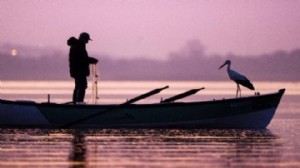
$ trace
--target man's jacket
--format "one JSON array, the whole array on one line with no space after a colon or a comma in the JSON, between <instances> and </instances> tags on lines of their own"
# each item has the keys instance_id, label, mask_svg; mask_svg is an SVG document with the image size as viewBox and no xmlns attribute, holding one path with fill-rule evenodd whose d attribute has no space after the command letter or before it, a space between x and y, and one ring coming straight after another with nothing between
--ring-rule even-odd
<instances>
[{"instance_id":1,"label":"man's jacket","mask_svg":"<svg viewBox=\"0 0 300 168\"><path fill-rule=\"evenodd\" d=\"M97 63L99 61L96 59L88 56L88 54L86 50L86 46L84 42L82 42L74 37L71 37L67 42L67 43L70 47L69 57L69 61L70 73L71 77L85 76L89 76L90 73L89 68L89 64Z\"/></svg>"}]
</instances>

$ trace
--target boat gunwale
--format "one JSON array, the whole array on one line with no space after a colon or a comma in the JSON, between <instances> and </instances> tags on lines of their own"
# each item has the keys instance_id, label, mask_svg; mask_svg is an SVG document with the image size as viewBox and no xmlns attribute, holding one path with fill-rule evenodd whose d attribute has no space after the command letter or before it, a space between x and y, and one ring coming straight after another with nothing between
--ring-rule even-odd
<instances>
[{"instance_id":1,"label":"boat gunwale","mask_svg":"<svg viewBox=\"0 0 300 168\"><path fill-rule=\"evenodd\" d=\"M125 107L128 108L133 108L142 107L140 108L148 107L146 108L153 107L166 107L171 106L175 107L180 106L189 106L205 104L212 104L223 103L232 101L237 102L254 99L272 96L281 96L285 93L285 89L279 89L279 91L277 92L269 93L261 95L256 95L238 98L220 99L207 100L203 101L183 102L178 102L162 103L142 104L126 104L126 105L122 103L120 104L76 104L69 104L45 103L40 103L28 101L24 100L25 101L17 101L0 99L0 104L4 104L23 105L28 106L45 107L49 107L70 108L82 108L86 109L93 108L115 108L119 106Z\"/></svg>"}]
</instances>

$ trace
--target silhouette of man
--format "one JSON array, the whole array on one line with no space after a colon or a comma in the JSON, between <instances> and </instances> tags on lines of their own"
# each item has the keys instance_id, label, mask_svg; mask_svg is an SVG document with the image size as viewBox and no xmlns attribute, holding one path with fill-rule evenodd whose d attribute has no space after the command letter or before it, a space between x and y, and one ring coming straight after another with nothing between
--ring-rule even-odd
<instances>
[{"instance_id":1,"label":"silhouette of man","mask_svg":"<svg viewBox=\"0 0 300 168\"><path fill-rule=\"evenodd\" d=\"M89 64L95 64L99 61L93 57L89 57L86 49L86 45L91 39L89 34L85 32L84 32L80 34L79 39L77 39L74 37L69 38L68 42L66 43L70 46L69 57L69 61L70 75L75 81L75 88L73 94L73 103L75 104L78 102L83 102L84 100L85 95L85 91L87 87L87 76L89 76L90 72L89 68Z\"/></svg>"}]
</instances>

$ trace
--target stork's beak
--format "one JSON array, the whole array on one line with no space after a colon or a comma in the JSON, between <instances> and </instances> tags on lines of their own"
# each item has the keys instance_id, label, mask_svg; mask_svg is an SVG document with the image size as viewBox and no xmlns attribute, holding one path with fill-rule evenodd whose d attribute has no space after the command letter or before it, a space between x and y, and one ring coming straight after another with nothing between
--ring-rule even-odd
<instances>
[{"instance_id":1,"label":"stork's beak","mask_svg":"<svg viewBox=\"0 0 300 168\"><path fill-rule=\"evenodd\" d=\"M227 64L225 63L219 67L219 70L225 66Z\"/></svg>"}]
</instances>

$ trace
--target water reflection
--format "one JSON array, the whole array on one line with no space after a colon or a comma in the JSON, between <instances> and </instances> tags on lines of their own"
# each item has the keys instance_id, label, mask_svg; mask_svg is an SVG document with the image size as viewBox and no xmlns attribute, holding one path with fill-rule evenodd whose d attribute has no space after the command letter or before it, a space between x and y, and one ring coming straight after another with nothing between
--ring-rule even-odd
<instances>
[{"instance_id":1,"label":"water reflection","mask_svg":"<svg viewBox=\"0 0 300 168\"><path fill-rule=\"evenodd\" d=\"M102 131L101 135L95 136L92 134L87 134L89 145L98 148L94 153L90 153L89 164L99 164L106 167L112 165L122 166L120 165L133 166L138 166L144 163L151 167L159 166L186 167L196 167L200 164L203 166L229 167L234 166L249 166L256 162L256 165L272 165L274 160L280 158L281 143L277 140L281 138L274 135L268 130L255 131L247 130L201 130L196 130L111 130ZM108 158L109 162L106 162Z\"/></svg>"},{"instance_id":2,"label":"water reflection","mask_svg":"<svg viewBox=\"0 0 300 168\"><path fill-rule=\"evenodd\" d=\"M283 148L282 139L268 130L233 130L203 129L183 130L179 129L163 130L141 129L106 129L98 130L94 129L84 130L58 130L36 129L0 129L0 150L0 167L29 167L36 166L59 167L108 167L199 167L199 165L206 167L239 167L243 166L268 167L284 166L282 152Z\"/></svg>"},{"instance_id":3,"label":"water reflection","mask_svg":"<svg viewBox=\"0 0 300 168\"><path fill-rule=\"evenodd\" d=\"M71 168L85 168L86 162L86 147L85 136L84 131L76 130L74 130L72 142L72 146L70 154L70 161L72 164Z\"/></svg>"}]
</instances>

